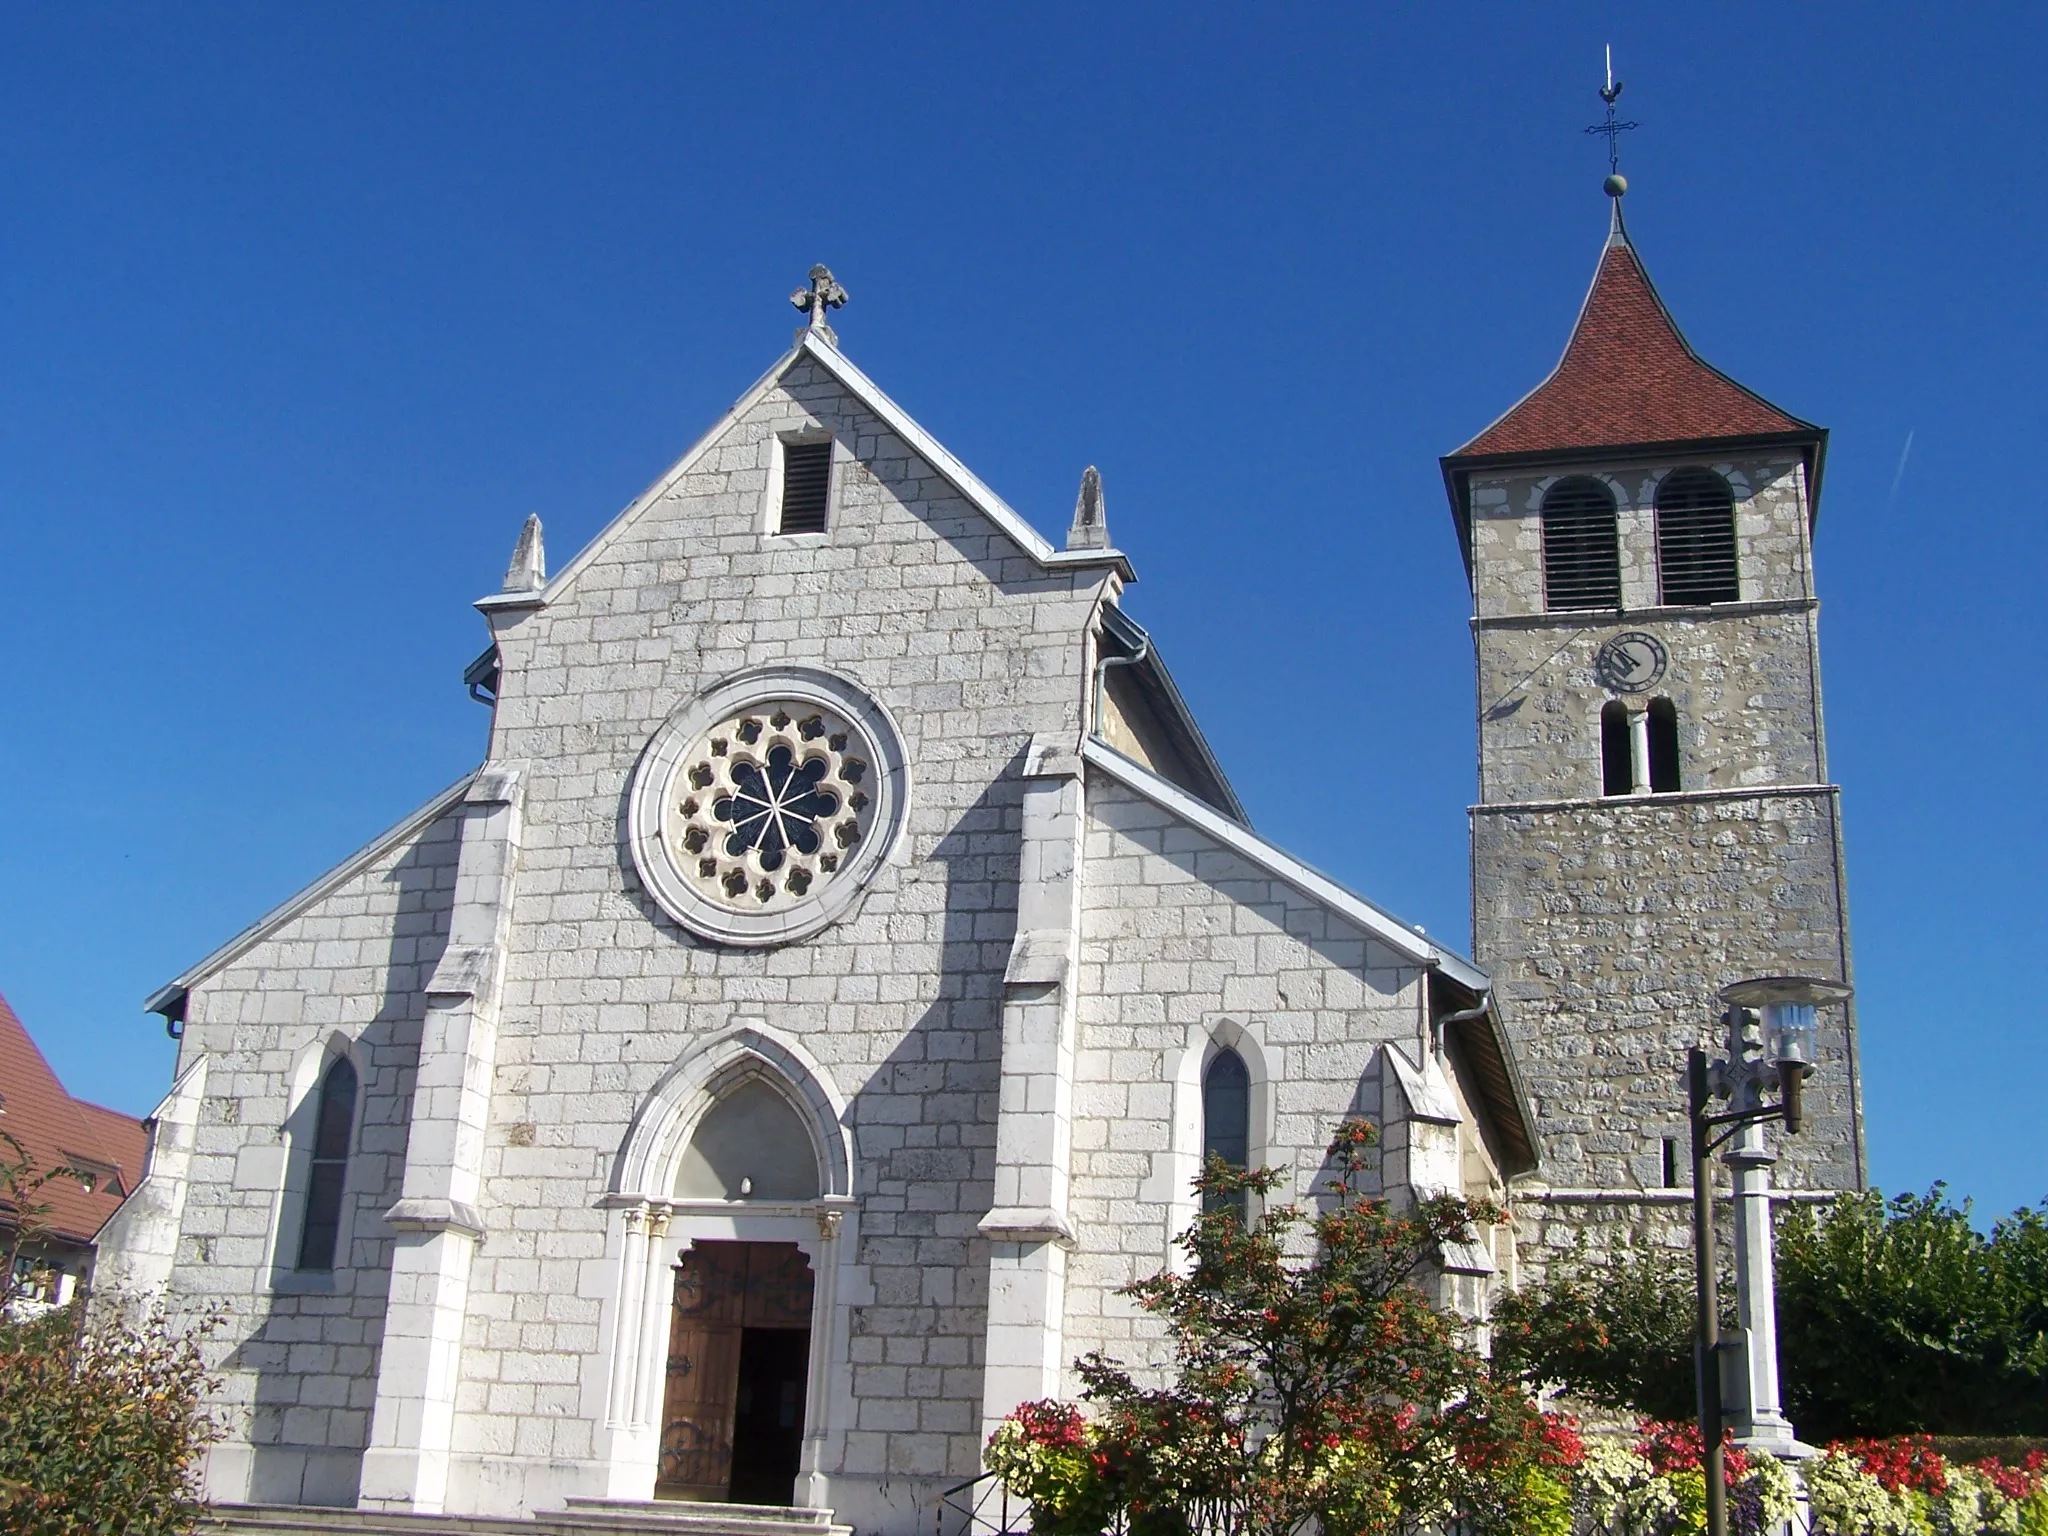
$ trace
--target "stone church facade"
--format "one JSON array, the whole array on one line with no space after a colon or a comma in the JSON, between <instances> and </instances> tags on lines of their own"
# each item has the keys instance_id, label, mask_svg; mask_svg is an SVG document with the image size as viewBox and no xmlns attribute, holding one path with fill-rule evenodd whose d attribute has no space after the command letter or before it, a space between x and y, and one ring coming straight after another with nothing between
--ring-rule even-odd
<instances>
[{"instance_id":1,"label":"stone church facade","mask_svg":"<svg viewBox=\"0 0 2048 1536\"><path fill-rule=\"evenodd\" d=\"M180 1045L147 1176L108 1234L103 1281L229 1307L221 1369L233 1427L207 1466L216 1500L422 1512L534 1514L578 1501L723 1500L826 1508L861 1530L927 1529L940 1491L974 1475L991 1424L1021 1400L1074 1392L1073 1360L1095 1348L1141 1363L1156 1342L1117 1288L1170 1263L1204 1149L1287 1170L1289 1193L1310 1194L1332 1128L1353 1113L1383 1126L1382 1189L1498 1194L1537 1164L1530 1116L1486 974L1255 834L1147 636L1120 608L1132 566L1110 542L1092 470L1064 548L1054 548L860 373L823 323L834 288L823 274L799 340L702 440L565 567L548 574L538 523L529 523L501 592L479 601L493 641L468 678L493 711L486 762L155 996ZM1443 1298L1482 1319L1490 1288L1513 1279L1512 1229L1444 1255Z\"/></svg>"},{"instance_id":2,"label":"stone church facade","mask_svg":"<svg viewBox=\"0 0 2048 1536\"><path fill-rule=\"evenodd\" d=\"M940 1494L977 1474L986 1432L1020 1400L1075 1394L1073 1360L1094 1349L1144 1364L1159 1341L1118 1288L1172 1262L1204 1151L1285 1170L1287 1194L1312 1194L1330 1131L1352 1113L1383 1126L1382 1192L1512 1195L1517 1219L1442 1257L1441 1296L1483 1325L1490 1296L1594 1215L1639 1226L1677 1213L1678 1059L1714 1029L1715 988L1752 972L1849 976L1838 800L1822 750L1811 536L1826 437L1714 372L1683 342L1626 238L1620 209L1566 357L1547 382L1443 465L1472 584L1481 713L1471 961L1339 886L1255 833L1147 635L1121 608L1132 565L1110 541L1093 469L1061 549L1043 538L847 360L825 319L845 295L817 268L797 342L680 461L555 574L530 519L500 592L479 601L492 641L466 678L493 714L484 764L154 996L181 1044L146 1176L107 1230L102 1283L230 1307L221 1368L234 1427L207 1466L214 1499L433 1513L625 1512L653 1499L805 1505L866 1532L929 1529ZM1862 1182L1852 1020L1826 1042L1787 1182L1828 1190Z\"/></svg>"}]
</instances>

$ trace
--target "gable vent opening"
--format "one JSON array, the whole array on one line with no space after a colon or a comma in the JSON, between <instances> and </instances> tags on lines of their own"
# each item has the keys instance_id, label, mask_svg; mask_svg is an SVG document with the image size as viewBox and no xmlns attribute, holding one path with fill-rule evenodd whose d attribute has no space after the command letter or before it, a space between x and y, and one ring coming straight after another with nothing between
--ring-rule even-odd
<instances>
[{"instance_id":1,"label":"gable vent opening","mask_svg":"<svg viewBox=\"0 0 2048 1536\"><path fill-rule=\"evenodd\" d=\"M1616 609L1620 607L1620 572L1616 503L1610 488L1591 477L1575 476L1556 483L1545 495L1542 508L1542 547L1546 609L1553 611Z\"/></svg>"},{"instance_id":2,"label":"gable vent opening","mask_svg":"<svg viewBox=\"0 0 2048 1536\"><path fill-rule=\"evenodd\" d=\"M1673 605L1707 604L1738 601L1739 587L1733 493L1726 479L1709 469L1690 467L1675 470L1661 483L1656 496L1657 541L1662 602Z\"/></svg>"},{"instance_id":3,"label":"gable vent opening","mask_svg":"<svg viewBox=\"0 0 2048 1536\"><path fill-rule=\"evenodd\" d=\"M833 443L829 440L811 443L786 443L783 448L783 481L778 532L783 534L816 533L826 531Z\"/></svg>"}]
</instances>

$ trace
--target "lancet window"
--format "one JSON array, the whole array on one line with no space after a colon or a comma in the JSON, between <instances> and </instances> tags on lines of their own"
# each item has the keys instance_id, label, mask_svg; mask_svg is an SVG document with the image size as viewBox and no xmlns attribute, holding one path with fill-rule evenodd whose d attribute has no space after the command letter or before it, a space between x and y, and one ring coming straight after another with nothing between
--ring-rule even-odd
<instances>
[{"instance_id":1,"label":"lancet window","mask_svg":"<svg viewBox=\"0 0 2048 1536\"><path fill-rule=\"evenodd\" d=\"M358 1087L357 1070L346 1057L337 1058L325 1073L320 1086L296 1269L303 1271L332 1271L335 1267Z\"/></svg>"}]
</instances>

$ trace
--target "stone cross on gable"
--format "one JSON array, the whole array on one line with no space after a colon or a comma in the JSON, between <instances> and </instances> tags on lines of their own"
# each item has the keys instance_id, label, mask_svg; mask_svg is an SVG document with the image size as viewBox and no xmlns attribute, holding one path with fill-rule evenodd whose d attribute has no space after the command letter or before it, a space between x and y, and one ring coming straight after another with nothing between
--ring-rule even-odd
<instances>
[{"instance_id":1,"label":"stone cross on gable","mask_svg":"<svg viewBox=\"0 0 2048 1536\"><path fill-rule=\"evenodd\" d=\"M825 265L819 264L810 268L809 287L795 291L791 296L792 306L809 316L808 329L817 333L827 342L836 344L836 334L827 322L827 312L845 305L850 297Z\"/></svg>"}]
</instances>

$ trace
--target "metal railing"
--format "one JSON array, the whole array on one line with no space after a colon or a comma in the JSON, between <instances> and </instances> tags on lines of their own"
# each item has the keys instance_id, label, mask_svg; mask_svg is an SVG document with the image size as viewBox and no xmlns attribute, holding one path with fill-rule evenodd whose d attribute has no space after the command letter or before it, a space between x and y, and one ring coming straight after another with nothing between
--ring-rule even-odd
<instances>
[{"instance_id":1,"label":"metal railing","mask_svg":"<svg viewBox=\"0 0 2048 1536\"><path fill-rule=\"evenodd\" d=\"M1032 1511L1029 1501L1012 1495L994 1472L987 1472L942 1491L937 1509L934 1536L1030 1536Z\"/></svg>"}]
</instances>

